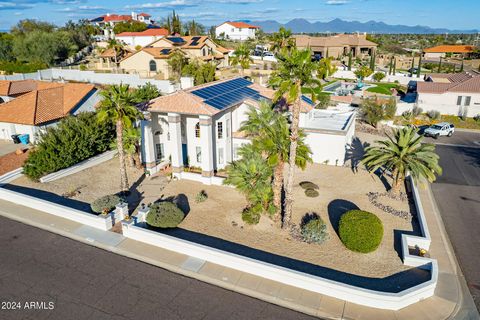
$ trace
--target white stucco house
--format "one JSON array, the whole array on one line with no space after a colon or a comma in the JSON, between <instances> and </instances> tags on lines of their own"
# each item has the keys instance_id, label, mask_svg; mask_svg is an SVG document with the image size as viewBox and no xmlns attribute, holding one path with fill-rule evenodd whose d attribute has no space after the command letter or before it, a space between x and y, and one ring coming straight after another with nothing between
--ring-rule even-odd
<instances>
[{"instance_id":1,"label":"white stucco house","mask_svg":"<svg viewBox=\"0 0 480 320\"><path fill-rule=\"evenodd\" d=\"M30 80L14 81L2 81L0 83L0 139L7 140L12 140L11 136L17 134L28 134L31 142L35 141L36 135L39 131L49 126L54 125L63 118L69 115L74 115L86 111L93 111L96 105L100 100L97 90L94 85L79 83L56 83Z\"/></svg>"},{"instance_id":2,"label":"white stucco house","mask_svg":"<svg viewBox=\"0 0 480 320\"><path fill-rule=\"evenodd\" d=\"M171 164L174 176L180 179L190 179L209 184L219 184L221 180L215 175L233 161L239 159L238 149L251 141L239 130L243 121L247 120L247 112L250 107L258 107L261 100L269 100L273 98L274 91L253 83L242 78L234 78L215 82L183 90L151 100L146 119L142 121L142 158L147 170L154 173L166 165ZM317 163L326 163L334 165L343 165L347 150L353 138L355 113L350 110L316 110L311 100L303 96L300 123L307 135L306 140L313 153L313 161Z\"/></svg>"},{"instance_id":3,"label":"white stucco house","mask_svg":"<svg viewBox=\"0 0 480 320\"><path fill-rule=\"evenodd\" d=\"M244 22L232 22L228 21L223 23L216 27L215 31L216 37L222 39L239 40L241 41L251 39L255 39L255 32L261 28Z\"/></svg>"},{"instance_id":4,"label":"white stucco house","mask_svg":"<svg viewBox=\"0 0 480 320\"><path fill-rule=\"evenodd\" d=\"M139 32L123 32L115 36L115 39L122 42L128 46L133 49L138 46L144 47L153 42L159 39L169 35L168 30L163 28L154 28Z\"/></svg>"}]
</instances>

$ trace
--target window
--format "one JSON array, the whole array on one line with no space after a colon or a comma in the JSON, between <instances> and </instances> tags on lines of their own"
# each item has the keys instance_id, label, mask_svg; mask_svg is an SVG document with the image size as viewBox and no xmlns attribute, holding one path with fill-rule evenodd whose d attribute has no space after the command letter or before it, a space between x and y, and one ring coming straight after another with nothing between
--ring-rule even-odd
<instances>
[{"instance_id":1,"label":"window","mask_svg":"<svg viewBox=\"0 0 480 320\"><path fill-rule=\"evenodd\" d=\"M196 149L196 159L197 163L201 163L202 162L201 159L202 155L201 157L201 147L197 146Z\"/></svg>"},{"instance_id":2,"label":"window","mask_svg":"<svg viewBox=\"0 0 480 320\"><path fill-rule=\"evenodd\" d=\"M157 70L157 66L155 61L153 60L152 59L149 63L149 70L152 72L156 72Z\"/></svg>"},{"instance_id":3,"label":"window","mask_svg":"<svg viewBox=\"0 0 480 320\"><path fill-rule=\"evenodd\" d=\"M220 165L224 163L224 149L222 148L218 148L217 155L218 153L218 164Z\"/></svg>"},{"instance_id":4,"label":"window","mask_svg":"<svg viewBox=\"0 0 480 320\"><path fill-rule=\"evenodd\" d=\"M198 121L195 126L195 136L196 138L200 138L200 125Z\"/></svg>"},{"instance_id":5,"label":"window","mask_svg":"<svg viewBox=\"0 0 480 320\"><path fill-rule=\"evenodd\" d=\"M227 119L226 122L226 137L229 138L230 126L230 119Z\"/></svg>"},{"instance_id":6,"label":"window","mask_svg":"<svg viewBox=\"0 0 480 320\"><path fill-rule=\"evenodd\" d=\"M467 106L470 106L471 100L471 96L467 96L465 100L465 104L463 105Z\"/></svg>"},{"instance_id":7,"label":"window","mask_svg":"<svg viewBox=\"0 0 480 320\"><path fill-rule=\"evenodd\" d=\"M461 106L462 100L462 96L458 96L457 101L457 105L460 106Z\"/></svg>"},{"instance_id":8,"label":"window","mask_svg":"<svg viewBox=\"0 0 480 320\"><path fill-rule=\"evenodd\" d=\"M207 56L207 49L205 48L202 49L202 54L203 56Z\"/></svg>"},{"instance_id":9,"label":"window","mask_svg":"<svg viewBox=\"0 0 480 320\"><path fill-rule=\"evenodd\" d=\"M223 122L218 122L217 125L217 138L219 139L223 139Z\"/></svg>"},{"instance_id":10,"label":"window","mask_svg":"<svg viewBox=\"0 0 480 320\"><path fill-rule=\"evenodd\" d=\"M164 144L162 143L157 143L156 145L155 143L156 159L158 161L162 161L164 158Z\"/></svg>"}]
</instances>

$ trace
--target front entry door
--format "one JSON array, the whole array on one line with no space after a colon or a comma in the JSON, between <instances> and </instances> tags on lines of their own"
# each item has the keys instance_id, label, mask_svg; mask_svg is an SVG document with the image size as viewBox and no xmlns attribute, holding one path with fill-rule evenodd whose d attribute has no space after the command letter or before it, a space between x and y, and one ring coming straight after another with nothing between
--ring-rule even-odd
<instances>
[{"instance_id":1,"label":"front entry door","mask_svg":"<svg viewBox=\"0 0 480 320\"><path fill-rule=\"evenodd\" d=\"M188 159L187 144L182 144L182 149L183 161L183 165L185 166L189 166Z\"/></svg>"}]
</instances>

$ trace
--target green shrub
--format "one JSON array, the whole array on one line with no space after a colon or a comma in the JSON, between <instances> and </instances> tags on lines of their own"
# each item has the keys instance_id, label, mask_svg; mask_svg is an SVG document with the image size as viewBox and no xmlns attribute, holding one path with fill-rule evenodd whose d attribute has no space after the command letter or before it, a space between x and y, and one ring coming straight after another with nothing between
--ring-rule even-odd
<instances>
[{"instance_id":1,"label":"green shrub","mask_svg":"<svg viewBox=\"0 0 480 320\"><path fill-rule=\"evenodd\" d=\"M37 180L44 175L69 167L95 155L99 154L108 150L112 142L115 138L115 130L113 124L109 122L99 123L95 113L91 112L85 112L74 116L70 116L60 121L58 125L47 129L39 135L37 144L34 149L30 154L24 165L24 174L32 180Z\"/></svg>"},{"instance_id":2,"label":"green shrub","mask_svg":"<svg viewBox=\"0 0 480 320\"><path fill-rule=\"evenodd\" d=\"M175 204L171 202L166 201L162 202L156 203L151 206L148 214L146 220L147 224L154 227L165 228L175 228L181 223L185 216L181 209Z\"/></svg>"},{"instance_id":3,"label":"green shrub","mask_svg":"<svg viewBox=\"0 0 480 320\"><path fill-rule=\"evenodd\" d=\"M319 217L315 214L313 214L311 219L305 223L301 227L301 233L304 240L309 243L322 243L329 238L328 234L327 227L324 221Z\"/></svg>"},{"instance_id":4,"label":"green shrub","mask_svg":"<svg viewBox=\"0 0 480 320\"><path fill-rule=\"evenodd\" d=\"M308 181L303 181L299 183L300 187L301 187L306 190L307 189L319 189L319 186L312 182Z\"/></svg>"},{"instance_id":5,"label":"green shrub","mask_svg":"<svg viewBox=\"0 0 480 320\"><path fill-rule=\"evenodd\" d=\"M368 253L376 250L382 241L383 235L383 225L379 218L375 215L366 211L356 210L351 210L342 215L339 225L339 236L344 245L350 250L363 253Z\"/></svg>"},{"instance_id":6,"label":"green shrub","mask_svg":"<svg viewBox=\"0 0 480 320\"><path fill-rule=\"evenodd\" d=\"M258 224L260 220L260 212L253 207L247 207L249 208L245 208L242 213L242 220L246 223L252 225Z\"/></svg>"},{"instance_id":7,"label":"green shrub","mask_svg":"<svg viewBox=\"0 0 480 320\"><path fill-rule=\"evenodd\" d=\"M473 118L476 122L480 122L480 114L478 114L473 117Z\"/></svg>"},{"instance_id":8,"label":"green shrub","mask_svg":"<svg viewBox=\"0 0 480 320\"><path fill-rule=\"evenodd\" d=\"M373 79L377 82L379 82L385 78L385 74L382 72L377 72L373 75Z\"/></svg>"},{"instance_id":9,"label":"green shrub","mask_svg":"<svg viewBox=\"0 0 480 320\"><path fill-rule=\"evenodd\" d=\"M196 203L200 203L206 201L208 199L208 195L205 190L201 190L201 191L197 193L195 199Z\"/></svg>"},{"instance_id":10,"label":"green shrub","mask_svg":"<svg viewBox=\"0 0 480 320\"><path fill-rule=\"evenodd\" d=\"M306 188L305 193L307 197L313 197L311 198L317 197L319 196L319 192L317 190L313 189L307 189Z\"/></svg>"},{"instance_id":11,"label":"green shrub","mask_svg":"<svg viewBox=\"0 0 480 320\"><path fill-rule=\"evenodd\" d=\"M117 195L106 195L95 200L91 205L91 210L96 213L100 214L105 211L109 212L113 210L117 204L118 204L123 200Z\"/></svg>"},{"instance_id":12,"label":"green shrub","mask_svg":"<svg viewBox=\"0 0 480 320\"><path fill-rule=\"evenodd\" d=\"M433 110L429 110L431 111L427 111L427 115L430 119L435 120L441 119L440 118L441 115L439 111Z\"/></svg>"}]
</instances>

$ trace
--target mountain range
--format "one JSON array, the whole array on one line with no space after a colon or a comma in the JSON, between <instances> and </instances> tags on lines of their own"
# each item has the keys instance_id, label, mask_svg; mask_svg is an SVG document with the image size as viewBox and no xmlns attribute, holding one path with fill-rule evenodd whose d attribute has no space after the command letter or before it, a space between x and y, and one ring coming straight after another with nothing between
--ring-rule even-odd
<instances>
[{"instance_id":1,"label":"mountain range","mask_svg":"<svg viewBox=\"0 0 480 320\"><path fill-rule=\"evenodd\" d=\"M463 33L465 34L478 33L480 30L452 30L444 28L433 28L426 26L389 25L383 22L372 21L364 22L364 23L357 21L346 21L338 18L327 22L310 22L307 20L299 18L290 21L284 24L278 22L274 20L258 21L250 21L250 23L260 26L264 32L269 33L277 31L282 26L290 29L295 33L324 33L328 32L337 33L348 32L346 33L357 32L377 33L398 34L402 33L415 34L441 34L448 33L452 34Z\"/></svg>"}]
</instances>

